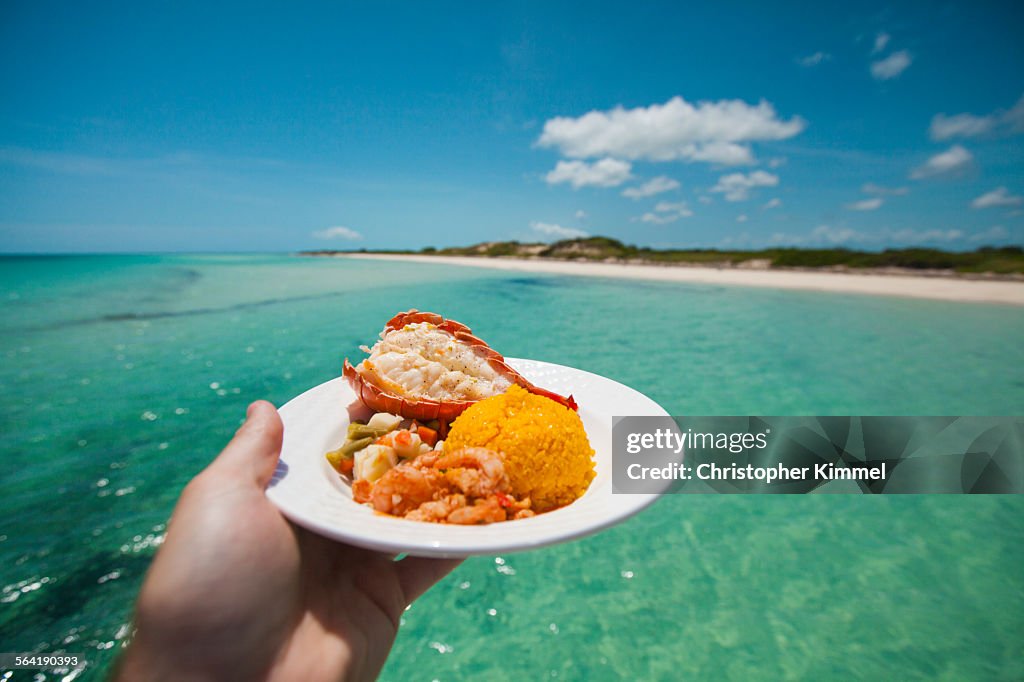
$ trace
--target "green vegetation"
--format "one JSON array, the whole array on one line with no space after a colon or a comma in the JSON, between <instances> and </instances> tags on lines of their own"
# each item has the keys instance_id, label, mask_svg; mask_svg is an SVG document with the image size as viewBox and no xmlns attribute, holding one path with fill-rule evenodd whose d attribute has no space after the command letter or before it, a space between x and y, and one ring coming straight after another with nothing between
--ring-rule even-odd
<instances>
[{"instance_id":1,"label":"green vegetation","mask_svg":"<svg viewBox=\"0 0 1024 682\"><path fill-rule=\"evenodd\" d=\"M947 271L967 273L1024 274L1024 249L1018 246L984 247L972 252L952 252L923 248L888 249L880 252L866 252L840 248L824 249L773 248L753 251L725 251L713 249L654 249L629 245L608 237L590 237L559 241L554 243L488 242L465 247L436 248L428 246L418 253L430 255L537 258L613 262L634 262L701 265L719 267L870 269L892 268ZM335 252L307 252L311 255L331 254ZM414 253L409 251L388 251L388 253Z\"/></svg>"}]
</instances>

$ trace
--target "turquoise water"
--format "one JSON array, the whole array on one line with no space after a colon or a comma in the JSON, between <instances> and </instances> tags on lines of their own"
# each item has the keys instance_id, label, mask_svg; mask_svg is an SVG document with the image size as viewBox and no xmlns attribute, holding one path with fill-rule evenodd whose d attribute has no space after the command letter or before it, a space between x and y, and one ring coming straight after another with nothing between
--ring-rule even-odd
<instances>
[{"instance_id":1,"label":"turquoise water","mask_svg":"<svg viewBox=\"0 0 1024 682\"><path fill-rule=\"evenodd\" d=\"M539 358L603 374L647 393L674 414L1021 414L1024 407L1024 310L1006 307L735 288L525 275L446 266L268 256L98 256L0 259L0 397L3 511L0 517L0 650L85 651L92 663L79 679L99 679L123 641L132 601L181 487L212 458L237 427L248 401L263 397L279 403L335 375L392 313L412 307L435 310L465 322L507 356ZM1024 676L1019 635L1024 629L1024 501L1018 497L672 497L628 522L593 538L526 554L471 559L409 610L383 679L806 679L1018 679Z\"/></svg>"}]
</instances>

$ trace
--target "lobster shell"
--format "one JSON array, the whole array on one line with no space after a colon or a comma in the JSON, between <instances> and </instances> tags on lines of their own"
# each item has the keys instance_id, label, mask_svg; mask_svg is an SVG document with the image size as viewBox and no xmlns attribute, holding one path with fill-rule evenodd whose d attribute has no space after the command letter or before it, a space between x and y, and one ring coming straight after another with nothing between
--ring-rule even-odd
<instances>
[{"instance_id":1,"label":"lobster shell","mask_svg":"<svg viewBox=\"0 0 1024 682\"><path fill-rule=\"evenodd\" d=\"M373 411L397 414L405 418L423 421L438 420L447 425L477 401L464 400L442 401L396 395L385 390L364 378L345 357L343 373L361 402ZM384 326L384 333L400 329L409 324L428 323L449 334L457 341L473 348L475 352L485 358L492 368L529 392L546 397L575 411L579 408L572 396L565 397L534 385L505 362L504 357L472 333L470 328L456 321L446 319L437 314L413 309L395 316Z\"/></svg>"}]
</instances>

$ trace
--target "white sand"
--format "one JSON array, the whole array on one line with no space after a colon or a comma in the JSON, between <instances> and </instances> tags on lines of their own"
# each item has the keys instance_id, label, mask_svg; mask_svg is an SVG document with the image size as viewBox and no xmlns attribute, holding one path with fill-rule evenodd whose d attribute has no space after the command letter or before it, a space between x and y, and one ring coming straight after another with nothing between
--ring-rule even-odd
<instances>
[{"instance_id":1,"label":"white sand","mask_svg":"<svg viewBox=\"0 0 1024 682\"><path fill-rule=\"evenodd\" d=\"M919 298L951 301L995 303L1024 306L1024 281L962 279L957 277L892 275L873 273L859 274L787 270L723 269L706 267L617 264L505 258L371 254L346 254L342 257L370 259L399 260L443 265L466 266L524 272L554 273L567 275L756 287Z\"/></svg>"}]
</instances>

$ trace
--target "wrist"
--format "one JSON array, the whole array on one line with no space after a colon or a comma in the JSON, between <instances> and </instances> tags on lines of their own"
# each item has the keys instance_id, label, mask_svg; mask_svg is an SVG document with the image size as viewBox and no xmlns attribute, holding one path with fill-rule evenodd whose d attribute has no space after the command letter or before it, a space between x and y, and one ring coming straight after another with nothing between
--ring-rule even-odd
<instances>
[{"instance_id":1,"label":"wrist","mask_svg":"<svg viewBox=\"0 0 1024 682\"><path fill-rule=\"evenodd\" d=\"M132 682L144 680L148 682L166 682L187 680L191 682L202 682L229 679L211 670L207 670L195 665L195 661L188 660L188 656L174 656L172 652L151 647L135 639L124 651L115 662L109 678L111 682Z\"/></svg>"}]
</instances>

